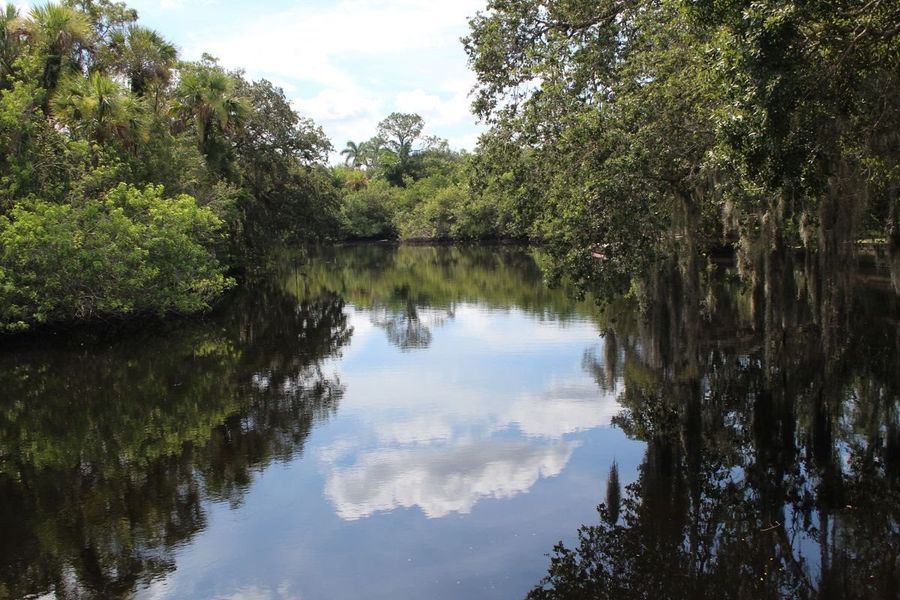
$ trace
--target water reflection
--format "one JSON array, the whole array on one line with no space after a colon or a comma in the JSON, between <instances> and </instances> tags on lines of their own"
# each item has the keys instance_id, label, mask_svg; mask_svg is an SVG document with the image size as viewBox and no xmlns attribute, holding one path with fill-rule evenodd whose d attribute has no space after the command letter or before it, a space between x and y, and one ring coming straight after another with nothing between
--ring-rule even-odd
<instances>
[{"instance_id":1,"label":"water reflection","mask_svg":"<svg viewBox=\"0 0 900 600\"><path fill-rule=\"evenodd\" d=\"M544 278L531 253L518 248L498 247L475 247L463 249L452 247L404 247L396 249L373 244L319 249L313 260L287 275L286 287L301 297L320 290L334 291L356 307L367 311L373 324L384 330L391 344L402 350L426 349L431 345L434 330L454 319L460 306L476 304L496 309L519 309L529 314L558 321L592 312L587 303L573 302L564 289L549 289L544 282Z\"/></svg>"},{"instance_id":2,"label":"water reflection","mask_svg":"<svg viewBox=\"0 0 900 600\"><path fill-rule=\"evenodd\" d=\"M337 468L327 482L325 493L334 504L340 517L349 520L364 518L380 511L417 507L429 518L441 518L453 513L469 513L478 501L487 498L504 499L528 491L539 479L559 475L570 459L573 449L572 443L537 445L525 443L492 440L448 446L420 447L364 452L351 468Z\"/></svg>"},{"instance_id":3,"label":"water reflection","mask_svg":"<svg viewBox=\"0 0 900 600\"><path fill-rule=\"evenodd\" d=\"M301 596L316 580L322 561L300 572L281 572L271 563L239 577L234 566L210 567L234 553L239 563L252 564L298 513L287 505L272 516L276 524L211 551L205 547L204 534L232 535L213 521L220 508L241 512L274 463L300 465L312 432L332 420L341 423L313 452L323 476L303 475L300 486L279 475L272 480L297 491L308 506L321 499L340 522L350 523L408 507L429 520L471 512L479 502L521 497L540 481L559 477L580 445L570 436L608 424L617 407L612 396L599 391L577 358L598 343L592 307L546 287L530 253L518 249L384 248L362 246L327 251L286 261L271 277L254 283L209 320L177 323L161 332L89 340L76 336L54 343L25 342L0 354L0 593L0 599L47 594L60 598ZM329 531L321 522L304 530L303 539ZM327 597L339 595L340 583L331 580ZM353 538L339 548L348 554L359 542ZM425 362L399 367L400 356Z\"/></svg>"},{"instance_id":4,"label":"water reflection","mask_svg":"<svg viewBox=\"0 0 900 600\"><path fill-rule=\"evenodd\" d=\"M520 598L540 579L554 541L568 535L536 597L785 598L897 598L900 548L900 413L900 307L890 279L883 273L854 271L823 279L819 262L772 265L746 284L723 270L715 278L672 265L603 312L546 287L531 252L510 248L393 248L357 245L294 258L206 321L177 324L166 331L92 343L25 344L0 356L0 598L52 593L58 598L354 598L364 588L369 597ZM605 506L578 538L573 535L601 500Z\"/></svg>"},{"instance_id":5,"label":"water reflection","mask_svg":"<svg viewBox=\"0 0 900 600\"><path fill-rule=\"evenodd\" d=\"M861 269L830 270L825 278L816 259L797 265L787 255L771 258L746 286L729 277L707 280L676 265L664 269L642 290L644 311L623 301L608 310L607 356L587 358L602 388L618 370L625 375L619 401L625 409L614 421L632 437L648 445L636 481L619 494L618 472L612 473L599 521L581 528L576 545L558 545L552 557L548 575L529 598L900 598L900 304L887 275Z\"/></svg>"},{"instance_id":6,"label":"water reflection","mask_svg":"<svg viewBox=\"0 0 900 600\"><path fill-rule=\"evenodd\" d=\"M207 525L205 500L221 500L238 506L260 467L299 454L313 425L334 412L345 389L337 378L323 369L322 360L337 353L351 338L341 298L331 295L303 302L282 291L260 284L218 322L177 327L167 333L84 346L73 339L52 348L27 345L0 357L0 493L0 597L9 598L51 592L58 598L121 598L175 569L174 551Z\"/></svg>"},{"instance_id":7,"label":"water reflection","mask_svg":"<svg viewBox=\"0 0 900 600\"><path fill-rule=\"evenodd\" d=\"M545 367L534 367L553 360L555 348L592 348L598 345L597 328L586 318L595 313L591 304L574 302L561 291L548 290L532 260L529 269L511 270L526 255L520 250L503 249L403 248L362 288L352 279L333 281L333 272L307 272L304 279L347 291L355 307L354 322L369 321L387 332L387 342L405 352L417 346L411 340L428 341L431 346L428 360L413 359L402 372L392 362L355 374L350 382L352 411L361 422L320 454L327 477L325 493L339 517L351 521L402 508L414 508L432 520L456 513L467 514L482 500L511 498L528 492L540 480L559 476L569 461L576 444L563 438L609 424L619 408L612 396L600 392L585 369L566 379L528 381L529 369L542 378ZM379 344L363 332L354 339L354 353ZM385 314L409 331L428 332L397 337ZM441 327L441 346L431 343L431 329ZM565 368L578 370L581 350ZM498 289L483 286L496 274ZM373 249L364 247L350 251L367 254Z\"/></svg>"}]
</instances>

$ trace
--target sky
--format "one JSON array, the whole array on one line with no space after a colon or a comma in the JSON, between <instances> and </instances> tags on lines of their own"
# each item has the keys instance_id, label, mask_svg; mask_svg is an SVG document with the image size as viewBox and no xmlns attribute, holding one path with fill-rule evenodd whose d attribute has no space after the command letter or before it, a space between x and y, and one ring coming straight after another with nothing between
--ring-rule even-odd
<instances>
[{"instance_id":1,"label":"sky","mask_svg":"<svg viewBox=\"0 0 900 600\"><path fill-rule=\"evenodd\" d=\"M482 128L471 114L469 93L474 83L460 39L468 32L468 18L484 8L487 0L131 0L126 3L139 11L141 25L156 29L177 46L183 59L199 59L204 51L218 58L225 68L243 68L251 79L265 78L282 87L297 111L321 125L338 151L350 140L361 142L375 135L378 122L393 111L418 113L426 120L426 134L447 138L455 149L473 149Z\"/></svg>"}]
</instances>

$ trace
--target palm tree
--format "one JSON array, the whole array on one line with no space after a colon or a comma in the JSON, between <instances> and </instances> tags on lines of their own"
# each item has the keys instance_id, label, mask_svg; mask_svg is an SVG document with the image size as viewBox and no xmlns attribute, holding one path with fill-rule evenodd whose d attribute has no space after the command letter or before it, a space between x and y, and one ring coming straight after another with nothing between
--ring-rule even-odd
<instances>
[{"instance_id":1,"label":"palm tree","mask_svg":"<svg viewBox=\"0 0 900 600\"><path fill-rule=\"evenodd\" d=\"M364 147L364 143L359 145L352 141L348 141L345 149L341 151L341 155L345 156L345 165L356 168L359 163Z\"/></svg>"},{"instance_id":2,"label":"palm tree","mask_svg":"<svg viewBox=\"0 0 900 600\"><path fill-rule=\"evenodd\" d=\"M375 136L361 145L362 149L361 152L362 156L361 160L368 170L376 167L380 164L382 155L386 149L385 139L379 136Z\"/></svg>"},{"instance_id":3,"label":"palm tree","mask_svg":"<svg viewBox=\"0 0 900 600\"><path fill-rule=\"evenodd\" d=\"M111 34L110 49L113 54L114 67L127 78L132 93L143 97L153 85L166 85L171 81L172 71L177 61L177 49L154 30L138 26L131 26L125 31L116 31Z\"/></svg>"},{"instance_id":4,"label":"palm tree","mask_svg":"<svg viewBox=\"0 0 900 600\"><path fill-rule=\"evenodd\" d=\"M215 132L227 133L236 131L241 127L249 111L246 99L242 98L235 90L235 81L212 61L205 60L199 64L187 65L181 72L181 78L175 92L176 112L180 114L183 127L192 120L197 130L199 148L207 158L211 159L216 149Z\"/></svg>"},{"instance_id":5,"label":"palm tree","mask_svg":"<svg viewBox=\"0 0 900 600\"><path fill-rule=\"evenodd\" d=\"M73 131L77 131L92 140L103 143L115 140L121 142L126 148L134 148L144 134L145 109L141 100L130 94L107 76L94 72L87 78L77 74L67 77L60 83L58 91L51 101L52 113L58 121Z\"/></svg>"},{"instance_id":6,"label":"palm tree","mask_svg":"<svg viewBox=\"0 0 900 600\"><path fill-rule=\"evenodd\" d=\"M13 4L7 4L0 12L0 90L10 87L9 80L13 70L13 66L21 51L23 39L27 34L27 30L23 21L19 15L18 9Z\"/></svg>"},{"instance_id":7,"label":"palm tree","mask_svg":"<svg viewBox=\"0 0 900 600\"><path fill-rule=\"evenodd\" d=\"M49 114L49 101L61 78L65 67L77 64L77 53L82 49L91 45L93 31L89 20L84 14L64 5L49 3L32 8L27 24L27 27L32 38L41 44L44 54L44 66L41 83L46 93L42 106L45 114Z\"/></svg>"}]
</instances>

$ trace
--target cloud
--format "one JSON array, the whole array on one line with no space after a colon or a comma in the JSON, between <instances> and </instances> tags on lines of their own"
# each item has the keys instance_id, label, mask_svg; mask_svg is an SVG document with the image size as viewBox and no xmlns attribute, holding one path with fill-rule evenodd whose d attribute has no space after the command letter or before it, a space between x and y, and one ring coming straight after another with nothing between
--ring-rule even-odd
<instances>
[{"instance_id":1,"label":"cloud","mask_svg":"<svg viewBox=\"0 0 900 600\"><path fill-rule=\"evenodd\" d=\"M595 382L578 382L571 384L564 384L547 391L544 395L538 395L521 398L511 405L499 421L514 424L524 436L548 439L560 439L565 435L609 425L613 417L621 411L621 407L612 396L601 397Z\"/></svg>"},{"instance_id":2,"label":"cloud","mask_svg":"<svg viewBox=\"0 0 900 600\"><path fill-rule=\"evenodd\" d=\"M244 68L251 77L283 82L285 89L291 88L295 107L321 124L339 148L347 139L362 140L374 135L377 123L392 111L417 112L427 119L428 132L468 143L475 138L476 125L469 111L468 93L473 82L459 38L467 32L466 19L484 6L483 0L461 0L437 3L430 0L343 0L335 3L325 2L304 3L282 11L260 11L260 16L237 23L214 26L194 35L183 51L188 58L198 58L204 51L216 56L229 68Z\"/></svg>"},{"instance_id":3,"label":"cloud","mask_svg":"<svg viewBox=\"0 0 900 600\"><path fill-rule=\"evenodd\" d=\"M418 507L429 519L469 511L484 498L507 498L528 492L538 480L561 474L577 444L567 436L609 425L613 416L622 410L614 394L604 393L579 365L584 347L597 345L597 329L589 323L576 321L563 328L557 320L528 318L518 308L503 312L502 316L486 314L485 308L463 303L455 308L455 318L448 323L445 335L456 336L454 359L421 362L411 355L415 377L387 376L379 362L345 380L349 394L341 408L344 416L360 426L318 450L317 457L326 477L325 494L341 519L354 520L403 507ZM559 353L571 355L577 370L541 380L514 382L523 366ZM379 337L370 329L363 340L353 340L360 357L368 363L375 348L365 348ZM353 323L370 323L377 312L353 309ZM493 358L485 362L480 352L488 352ZM496 336L508 336L504 347Z\"/></svg>"},{"instance_id":4,"label":"cloud","mask_svg":"<svg viewBox=\"0 0 900 600\"><path fill-rule=\"evenodd\" d=\"M179 47L184 58L195 61L205 52L219 58L225 67L245 70L252 79L267 78L284 89L298 111L320 123L338 149L348 140L362 141L374 135L377 123L393 111L417 112L427 119L426 134L448 138L454 147L473 149L481 128L470 113L468 93L474 83L460 39L468 33L467 19L485 7L487 0L456 0L447 3L430 0L311 0L286 4L277 0L259 0L251 4L221 2L214 0L129 0L128 5L138 10L143 24L157 29ZM38 2L15 1L26 10Z\"/></svg>"},{"instance_id":5,"label":"cloud","mask_svg":"<svg viewBox=\"0 0 900 600\"><path fill-rule=\"evenodd\" d=\"M277 590L264 589L254 585L248 586L230 595L222 597L222 600L300 600L300 595L290 590L290 586L286 583L282 583Z\"/></svg>"},{"instance_id":6,"label":"cloud","mask_svg":"<svg viewBox=\"0 0 900 600\"><path fill-rule=\"evenodd\" d=\"M396 97L395 104L398 110L404 112L413 112L422 115L429 124L440 127L460 123L470 118L468 91L472 86L473 82L459 82L452 94L444 96L419 89L399 93Z\"/></svg>"},{"instance_id":7,"label":"cloud","mask_svg":"<svg viewBox=\"0 0 900 600\"><path fill-rule=\"evenodd\" d=\"M416 406L409 407L398 399L411 397L410 391L401 389L402 383L381 386L383 395L371 395L365 406L366 411L390 416L377 424L373 435L382 446L425 446L437 443L459 442L465 439L483 438L515 431L527 438L558 440L568 435L610 425L612 418L622 410L613 394L603 395L594 382L588 379L554 382L542 393L530 393L518 397L501 396L485 391L443 385L421 376L422 388L428 390L428 398L418 398ZM341 454L346 455L348 451L345 445ZM357 380L356 385L367 385Z\"/></svg>"},{"instance_id":8,"label":"cloud","mask_svg":"<svg viewBox=\"0 0 900 600\"><path fill-rule=\"evenodd\" d=\"M419 507L428 518L440 518L452 513L469 513L477 502L484 498L509 498L529 490L540 479L559 475L570 459L575 445L571 443L537 446L524 443L489 441L449 448L439 447L421 450L381 450L365 453L354 467L334 470L326 485L325 494L335 506L338 516L346 520L355 520L402 507Z\"/></svg>"}]
</instances>

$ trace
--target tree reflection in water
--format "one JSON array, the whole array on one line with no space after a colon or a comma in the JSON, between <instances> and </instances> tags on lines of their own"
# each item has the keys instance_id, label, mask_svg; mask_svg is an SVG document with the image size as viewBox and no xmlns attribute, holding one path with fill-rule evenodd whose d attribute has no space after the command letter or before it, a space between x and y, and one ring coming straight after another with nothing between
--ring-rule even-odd
<instances>
[{"instance_id":1,"label":"tree reflection in water","mask_svg":"<svg viewBox=\"0 0 900 600\"><path fill-rule=\"evenodd\" d=\"M211 499L238 505L257 471L273 461L287 460L300 451L315 422L328 417L336 408L344 390L339 380L323 368L323 361L341 350L351 336L342 299L330 293L303 301L281 289L260 283L215 323L194 323L165 334L101 343L96 347L27 347L0 356L0 462L0 599L52 592L58 598L122 598L174 569L174 550L206 526L203 501Z\"/></svg>"},{"instance_id":2,"label":"tree reflection in water","mask_svg":"<svg viewBox=\"0 0 900 600\"><path fill-rule=\"evenodd\" d=\"M356 308L369 312L371 323L384 331L389 342L402 351L422 350L431 346L434 330L455 318L457 307L465 303L485 305L493 309L509 310L515 308L527 313L563 320L596 312L588 304L573 301L566 290L549 288L532 252L519 247L491 246L460 247L444 246L385 246L368 244L320 248L312 260L290 274L285 286L299 296L318 290L330 290L339 293Z\"/></svg>"},{"instance_id":3,"label":"tree reflection in water","mask_svg":"<svg viewBox=\"0 0 900 600\"><path fill-rule=\"evenodd\" d=\"M815 260L796 268L787 260L760 270L747 287L725 277L704 291L700 275L677 267L662 269L638 296L644 311L624 302L609 307L606 357L586 356L585 364L605 389L623 372L622 413L615 421L630 437L646 441L647 450L637 478L619 498L611 481L598 523L581 528L575 547L556 546L547 576L529 596L533 600L567 598L748 598L900 598L900 328L900 302L887 277L847 269L830 278L820 277Z\"/></svg>"}]
</instances>

